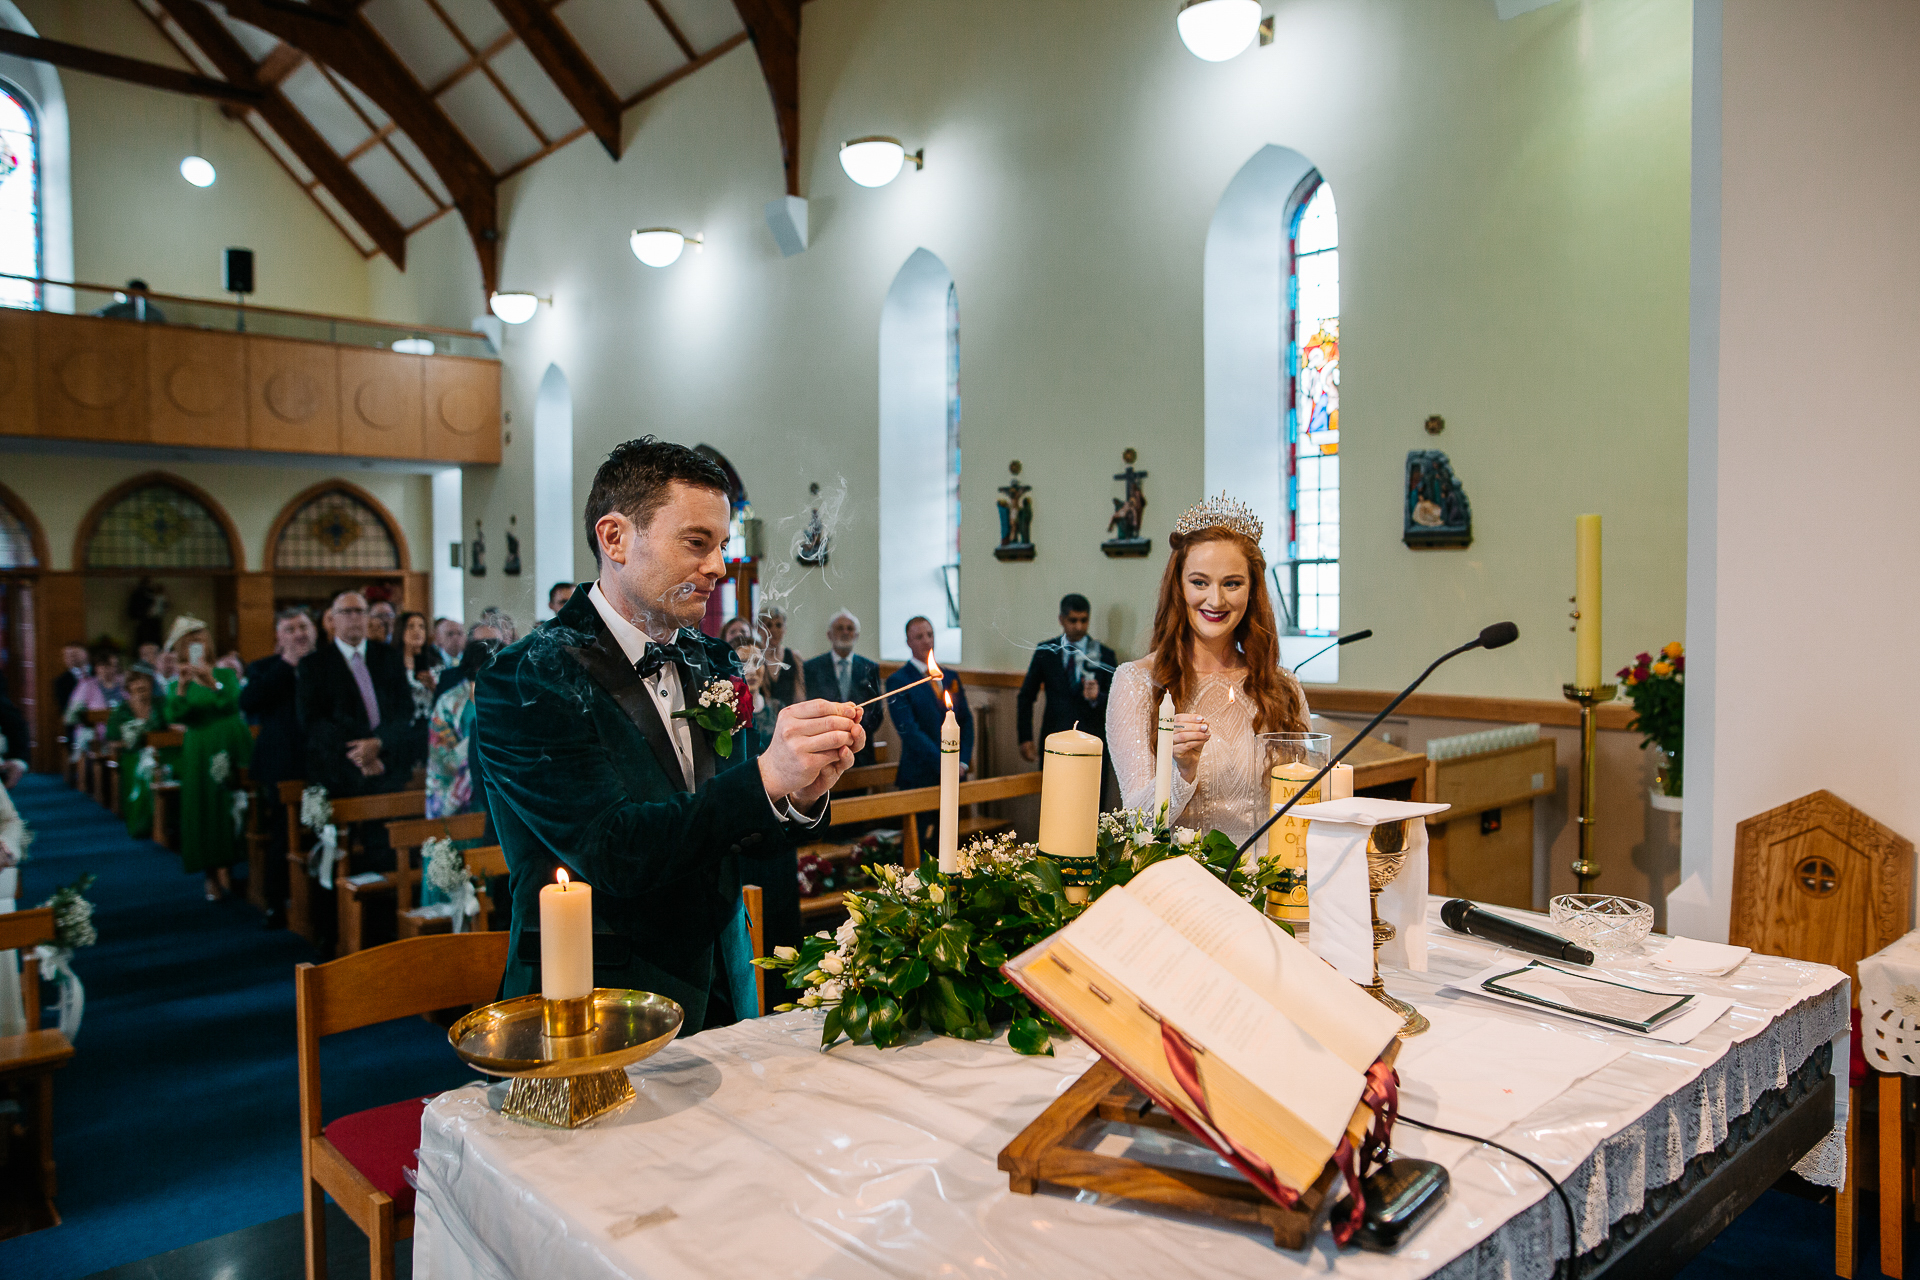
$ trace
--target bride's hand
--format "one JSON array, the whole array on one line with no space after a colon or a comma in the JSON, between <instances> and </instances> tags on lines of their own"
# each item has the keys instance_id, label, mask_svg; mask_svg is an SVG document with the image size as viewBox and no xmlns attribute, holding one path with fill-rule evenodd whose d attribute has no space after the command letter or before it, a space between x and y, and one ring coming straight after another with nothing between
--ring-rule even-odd
<instances>
[{"instance_id":1,"label":"bride's hand","mask_svg":"<svg viewBox=\"0 0 1920 1280\"><path fill-rule=\"evenodd\" d=\"M1182 779L1188 783L1194 782L1202 752L1210 737L1210 728L1204 718L1193 714L1181 713L1174 716L1174 761Z\"/></svg>"}]
</instances>

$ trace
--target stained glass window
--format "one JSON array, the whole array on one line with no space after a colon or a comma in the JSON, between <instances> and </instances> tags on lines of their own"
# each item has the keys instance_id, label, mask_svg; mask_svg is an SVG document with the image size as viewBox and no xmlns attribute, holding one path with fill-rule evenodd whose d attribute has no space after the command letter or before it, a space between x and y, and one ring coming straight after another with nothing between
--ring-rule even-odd
<instances>
[{"instance_id":1,"label":"stained glass window","mask_svg":"<svg viewBox=\"0 0 1920 1280\"><path fill-rule=\"evenodd\" d=\"M22 519L4 502L0 502L0 569L34 568L38 566L30 531Z\"/></svg>"},{"instance_id":2,"label":"stained glass window","mask_svg":"<svg viewBox=\"0 0 1920 1280\"><path fill-rule=\"evenodd\" d=\"M152 568L231 569L235 560L224 529L208 509L186 492L163 483L148 484L120 498L101 518L87 546L86 565L90 568Z\"/></svg>"},{"instance_id":3,"label":"stained glass window","mask_svg":"<svg viewBox=\"0 0 1920 1280\"><path fill-rule=\"evenodd\" d=\"M41 273L40 170L37 127L28 99L10 84L0 80L0 272L10 276L40 277ZM0 278L0 305L33 308L40 306L40 286L27 280Z\"/></svg>"},{"instance_id":4,"label":"stained glass window","mask_svg":"<svg viewBox=\"0 0 1920 1280\"><path fill-rule=\"evenodd\" d=\"M1314 174L1305 185L1289 227L1290 391L1287 424L1288 555L1291 578L1292 630L1300 634L1336 635L1339 625L1339 259L1336 209L1331 187Z\"/></svg>"},{"instance_id":5,"label":"stained glass window","mask_svg":"<svg viewBox=\"0 0 1920 1280\"><path fill-rule=\"evenodd\" d=\"M274 569L286 571L311 570L331 571L396 570L402 568L397 547L388 526L370 506L344 490L331 490L305 503L283 527L274 554Z\"/></svg>"}]
</instances>

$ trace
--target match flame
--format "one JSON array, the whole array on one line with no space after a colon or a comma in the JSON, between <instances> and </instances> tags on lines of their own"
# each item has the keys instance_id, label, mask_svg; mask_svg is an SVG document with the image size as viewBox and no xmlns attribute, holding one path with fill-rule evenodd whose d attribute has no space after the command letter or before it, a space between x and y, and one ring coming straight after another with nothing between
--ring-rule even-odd
<instances>
[{"instance_id":1,"label":"match flame","mask_svg":"<svg viewBox=\"0 0 1920 1280\"><path fill-rule=\"evenodd\" d=\"M938 663L932 652L929 652L926 665L929 674L937 680L943 679L944 672Z\"/></svg>"},{"instance_id":2,"label":"match flame","mask_svg":"<svg viewBox=\"0 0 1920 1280\"><path fill-rule=\"evenodd\" d=\"M564 891L571 880L566 869L562 867L557 870L557 883Z\"/></svg>"}]
</instances>

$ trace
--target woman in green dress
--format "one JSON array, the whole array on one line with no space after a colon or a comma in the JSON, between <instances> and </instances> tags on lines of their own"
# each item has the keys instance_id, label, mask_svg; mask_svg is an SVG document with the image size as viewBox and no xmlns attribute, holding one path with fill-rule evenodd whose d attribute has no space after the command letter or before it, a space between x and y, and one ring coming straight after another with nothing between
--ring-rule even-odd
<instances>
[{"instance_id":1,"label":"woman in green dress","mask_svg":"<svg viewBox=\"0 0 1920 1280\"><path fill-rule=\"evenodd\" d=\"M179 750L175 748L157 748L152 766L143 775L141 766L147 747L148 733L167 728L155 695L153 676L142 668L129 672L125 684L126 699L111 712L106 728L107 742L118 746L122 814L130 837L147 840L152 835L153 783L163 767L178 767Z\"/></svg>"},{"instance_id":2,"label":"woman in green dress","mask_svg":"<svg viewBox=\"0 0 1920 1280\"><path fill-rule=\"evenodd\" d=\"M176 775L181 785L181 856L184 869L205 874L207 900L216 901L231 890L228 868L242 856L242 815L233 802L251 755L252 735L239 711L240 677L228 668L210 666L214 652L205 622L185 614L175 618L166 647L179 661L178 681L163 707L167 721L186 730Z\"/></svg>"}]
</instances>

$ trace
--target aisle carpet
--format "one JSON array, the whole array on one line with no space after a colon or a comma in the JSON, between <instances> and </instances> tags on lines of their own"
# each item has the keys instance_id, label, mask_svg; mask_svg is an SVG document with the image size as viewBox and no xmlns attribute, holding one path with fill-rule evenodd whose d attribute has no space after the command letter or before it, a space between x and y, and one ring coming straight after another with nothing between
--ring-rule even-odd
<instances>
[{"instance_id":1,"label":"aisle carpet","mask_svg":"<svg viewBox=\"0 0 1920 1280\"><path fill-rule=\"evenodd\" d=\"M260 913L241 902L207 903L199 876L182 873L176 856L145 840L133 841L112 815L56 778L31 774L12 795L37 838L22 872L21 904L34 905L87 870L99 877L91 890L101 942L74 957L88 997L74 1060L56 1076L56 1141L62 1226L0 1242L0 1276L57 1280L80 1277L301 1211L292 966L315 957L304 941L284 931L265 931ZM416 1094L435 1093L472 1077L447 1048L444 1032L419 1019L404 1019L323 1041L326 1118Z\"/></svg>"}]
</instances>

